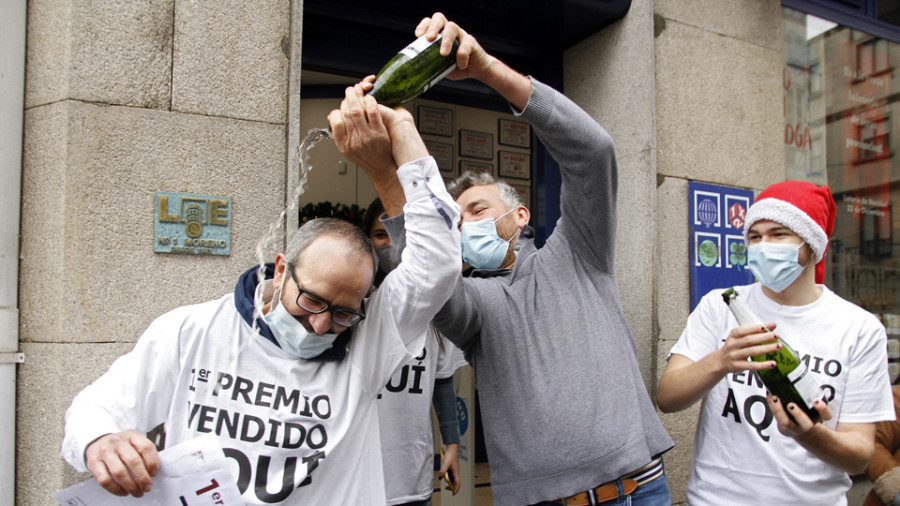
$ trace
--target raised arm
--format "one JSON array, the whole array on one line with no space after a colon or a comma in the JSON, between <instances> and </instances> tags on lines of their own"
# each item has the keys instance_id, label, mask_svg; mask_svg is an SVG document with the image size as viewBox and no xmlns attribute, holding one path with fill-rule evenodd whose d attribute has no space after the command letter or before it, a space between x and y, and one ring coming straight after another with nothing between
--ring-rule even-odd
<instances>
[{"instance_id":1,"label":"raised arm","mask_svg":"<svg viewBox=\"0 0 900 506\"><path fill-rule=\"evenodd\" d=\"M403 214L405 221L404 241L406 245L400 265L388 275L367 303L367 317L360 325L368 339L355 340L353 346L362 349L355 355L365 362L361 367L371 388L377 391L387 382L396 367L406 358L394 355L391 360L374 363L371 359L383 351L384 341L400 338L408 352L422 348L421 340L430 321L452 292L459 275L460 255L459 233L457 227L460 211L447 192L435 161L428 153L409 112L402 108L392 109L377 104L372 97L364 95L366 82L348 89L340 110L331 111L329 117L337 146L346 156L360 165L372 179L389 216Z\"/></svg>"}]
</instances>

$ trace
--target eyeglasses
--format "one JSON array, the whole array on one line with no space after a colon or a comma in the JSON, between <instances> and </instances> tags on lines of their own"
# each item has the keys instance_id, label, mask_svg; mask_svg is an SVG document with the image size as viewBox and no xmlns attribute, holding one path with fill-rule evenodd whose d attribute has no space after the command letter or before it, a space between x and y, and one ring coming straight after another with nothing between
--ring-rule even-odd
<instances>
[{"instance_id":1,"label":"eyeglasses","mask_svg":"<svg viewBox=\"0 0 900 506\"><path fill-rule=\"evenodd\" d=\"M334 306L319 296L311 292L300 287L299 283L294 274L294 267L291 263L287 263L286 267L288 274L295 284L299 293L297 297L296 304L305 311L315 314L331 311L331 321L336 324L345 327L351 327L357 324L365 318L365 311L363 302L360 312L355 311L347 308Z\"/></svg>"}]
</instances>

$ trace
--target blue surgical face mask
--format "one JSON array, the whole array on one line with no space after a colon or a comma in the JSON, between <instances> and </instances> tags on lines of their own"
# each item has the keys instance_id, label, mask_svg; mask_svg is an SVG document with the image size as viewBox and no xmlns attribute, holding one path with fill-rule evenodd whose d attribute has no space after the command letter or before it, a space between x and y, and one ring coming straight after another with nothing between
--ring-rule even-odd
<instances>
[{"instance_id":1,"label":"blue surgical face mask","mask_svg":"<svg viewBox=\"0 0 900 506\"><path fill-rule=\"evenodd\" d=\"M800 275L805 267L799 263L799 252L802 244L790 244L762 242L748 246L748 261L751 272L761 284L776 292L781 292L793 283Z\"/></svg>"},{"instance_id":2,"label":"blue surgical face mask","mask_svg":"<svg viewBox=\"0 0 900 506\"><path fill-rule=\"evenodd\" d=\"M519 230L508 240L503 240L498 234L495 223L516 209L514 208L495 219L489 218L473 222L464 222L461 227L461 243L463 259L472 266L479 269L495 269L500 266L507 253L509 243L518 235Z\"/></svg>"},{"instance_id":3,"label":"blue surgical face mask","mask_svg":"<svg viewBox=\"0 0 900 506\"><path fill-rule=\"evenodd\" d=\"M308 332L300 322L286 310L280 299L281 292L279 289L278 298L274 299L275 305L268 313L264 315L263 319L269 327L275 339L283 351L289 355L296 358L309 359L317 356L332 347L334 340L338 337L337 333L315 334Z\"/></svg>"}]
</instances>

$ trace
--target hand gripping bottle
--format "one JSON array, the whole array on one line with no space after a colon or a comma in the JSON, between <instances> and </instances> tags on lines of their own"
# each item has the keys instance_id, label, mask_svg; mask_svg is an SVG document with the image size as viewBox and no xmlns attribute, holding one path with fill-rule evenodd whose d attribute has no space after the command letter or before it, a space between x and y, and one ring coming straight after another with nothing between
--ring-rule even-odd
<instances>
[{"instance_id":1,"label":"hand gripping bottle","mask_svg":"<svg viewBox=\"0 0 900 506\"><path fill-rule=\"evenodd\" d=\"M773 352L752 357L752 361L767 361L774 360L777 365L774 369L761 370L755 371L759 376L771 394L778 397L785 408L792 402L797 404L810 418L814 423L820 421L820 414L813 406L813 402L817 399L823 399L824 391L813 376L808 370L808 363L801 361L799 355L781 336L782 349ZM764 327L762 320L754 314L739 296L738 292L733 288L729 288L722 293L722 297L741 326L750 325L756 325Z\"/></svg>"}]
</instances>

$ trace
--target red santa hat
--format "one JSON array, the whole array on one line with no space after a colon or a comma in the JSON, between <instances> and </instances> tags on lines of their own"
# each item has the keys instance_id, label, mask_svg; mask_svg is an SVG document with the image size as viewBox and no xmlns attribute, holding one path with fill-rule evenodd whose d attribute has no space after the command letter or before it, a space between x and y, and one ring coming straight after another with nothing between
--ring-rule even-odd
<instances>
[{"instance_id":1,"label":"red santa hat","mask_svg":"<svg viewBox=\"0 0 900 506\"><path fill-rule=\"evenodd\" d=\"M816 283L824 283L824 257L828 244L828 240L833 230L836 208L834 200L828 187L824 186L819 187L812 183L804 181L787 181L771 185L758 195L754 203L748 210L744 227L744 238L746 242L749 230L754 223L760 220L770 220L780 223L801 237L811 248L816 258Z\"/></svg>"}]
</instances>

